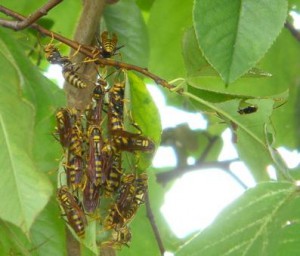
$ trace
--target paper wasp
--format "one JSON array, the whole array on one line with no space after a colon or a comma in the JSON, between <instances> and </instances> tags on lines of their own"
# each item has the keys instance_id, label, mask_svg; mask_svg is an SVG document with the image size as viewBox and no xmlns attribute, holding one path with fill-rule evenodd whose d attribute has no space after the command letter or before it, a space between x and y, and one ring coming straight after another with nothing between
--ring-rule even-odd
<instances>
[{"instance_id":1,"label":"paper wasp","mask_svg":"<svg viewBox=\"0 0 300 256\"><path fill-rule=\"evenodd\" d=\"M56 119L57 125L55 134L59 134L59 140L61 144L63 147L67 147L70 145L72 132L72 127L76 125L77 121L77 117L78 111L74 108L62 108L57 111L56 115Z\"/></svg>"},{"instance_id":2,"label":"paper wasp","mask_svg":"<svg viewBox=\"0 0 300 256\"><path fill-rule=\"evenodd\" d=\"M111 236L111 240L106 242L102 243L103 245L111 247L115 249L121 249L121 247L125 245L125 246L129 247L129 245L128 245L131 239L131 234L130 229L128 226L124 226L124 227L112 231Z\"/></svg>"},{"instance_id":3,"label":"paper wasp","mask_svg":"<svg viewBox=\"0 0 300 256\"><path fill-rule=\"evenodd\" d=\"M78 124L72 126L71 134L70 138L69 151L76 156L81 157L83 156L83 134L82 127L80 123L76 123Z\"/></svg>"},{"instance_id":4,"label":"paper wasp","mask_svg":"<svg viewBox=\"0 0 300 256\"><path fill-rule=\"evenodd\" d=\"M68 190L68 186L63 186L57 190L57 197L60 204L63 209L67 219L67 222L69 225L75 232L80 238L84 238L85 234L85 227L87 223L86 217L77 197L73 196Z\"/></svg>"},{"instance_id":5,"label":"paper wasp","mask_svg":"<svg viewBox=\"0 0 300 256\"><path fill-rule=\"evenodd\" d=\"M99 203L100 195L100 185L95 185L93 181L91 181L88 177L87 182L83 191L83 203L84 207L87 212L91 213L95 211Z\"/></svg>"},{"instance_id":6,"label":"paper wasp","mask_svg":"<svg viewBox=\"0 0 300 256\"><path fill-rule=\"evenodd\" d=\"M68 153L68 158L67 162L65 166L66 175L67 179L67 185L73 189L73 191L80 187L82 187L82 181L84 173L85 168L85 164L84 160L81 157L77 156L73 156L69 151Z\"/></svg>"},{"instance_id":7,"label":"paper wasp","mask_svg":"<svg viewBox=\"0 0 300 256\"><path fill-rule=\"evenodd\" d=\"M73 64L69 58L65 56L61 56L60 52L59 51L54 45L50 44L44 48L44 49L47 60L52 64L59 64L62 68L62 72L63 76L68 83L77 88L82 89L87 87L88 83L87 82L83 80L83 78L79 76L77 72L78 68L76 68L74 62Z\"/></svg>"},{"instance_id":8,"label":"paper wasp","mask_svg":"<svg viewBox=\"0 0 300 256\"><path fill-rule=\"evenodd\" d=\"M105 180L104 187L105 191L104 195L107 197L111 197L118 189L120 185L121 182L121 178L123 174L123 171L121 165L121 153L119 152L115 152L112 157L112 161L111 166L110 168L107 168L105 175Z\"/></svg>"},{"instance_id":9,"label":"paper wasp","mask_svg":"<svg viewBox=\"0 0 300 256\"><path fill-rule=\"evenodd\" d=\"M62 67L70 65L72 65L72 64L68 57L62 56L61 55L59 51L54 45L50 43L44 48L46 59L52 64L58 64L62 66Z\"/></svg>"},{"instance_id":10,"label":"paper wasp","mask_svg":"<svg viewBox=\"0 0 300 256\"><path fill-rule=\"evenodd\" d=\"M148 176L145 174L140 174L136 178L134 174L127 174L123 179L123 183L120 189L119 195L117 199L117 205L118 209L122 215L126 220L128 220L132 219L136 212L139 205L143 203L144 203L144 195L146 191L148 186L147 184Z\"/></svg>"},{"instance_id":11,"label":"paper wasp","mask_svg":"<svg viewBox=\"0 0 300 256\"><path fill-rule=\"evenodd\" d=\"M109 125L109 129L112 133L115 131L120 130L124 130L123 117L124 101L124 97L125 83L115 83L109 92L109 104L108 113Z\"/></svg>"},{"instance_id":12,"label":"paper wasp","mask_svg":"<svg viewBox=\"0 0 300 256\"><path fill-rule=\"evenodd\" d=\"M103 85L99 83L94 89L92 98L95 104L92 103L90 107L87 111L87 119L89 124L95 125L99 125L101 124L102 116L103 102L104 104L105 89Z\"/></svg>"},{"instance_id":13,"label":"paper wasp","mask_svg":"<svg viewBox=\"0 0 300 256\"><path fill-rule=\"evenodd\" d=\"M111 38L109 38L109 36L108 31L104 31L101 35L101 39L100 41L98 37L97 40L99 47L101 57L105 58L109 58L116 54L116 51L123 47L124 46L121 46L117 47L117 45L118 39L116 34L114 33L113 33Z\"/></svg>"},{"instance_id":14,"label":"paper wasp","mask_svg":"<svg viewBox=\"0 0 300 256\"><path fill-rule=\"evenodd\" d=\"M141 135L141 130L136 123L132 122L132 124L135 128L139 130L139 133L134 133L128 132L124 130L123 114L124 110L124 97L125 83L115 83L109 92L108 120L110 133L111 133L111 139L113 144L118 150L122 150L131 152L138 151L143 151L147 152L149 151L153 151L155 147L154 143L148 138Z\"/></svg>"},{"instance_id":15,"label":"paper wasp","mask_svg":"<svg viewBox=\"0 0 300 256\"><path fill-rule=\"evenodd\" d=\"M121 228L132 220L136 213L140 204L144 203L144 194L147 189L147 174L142 174L137 177L133 174L129 174L124 176L115 204L112 205L109 211L109 215L105 218L104 223L104 228L107 229L112 229L112 228L116 229Z\"/></svg>"},{"instance_id":16,"label":"paper wasp","mask_svg":"<svg viewBox=\"0 0 300 256\"><path fill-rule=\"evenodd\" d=\"M152 140L146 137L139 134L136 134L124 131L119 131L111 137L114 145L118 150L132 152L137 151L150 152L154 151L155 147L155 145Z\"/></svg>"},{"instance_id":17,"label":"paper wasp","mask_svg":"<svg viewBox=\"0 0 300 256\"><path fill-rule=\"evenodd\" d=\"M100 129L98 126L92 125L93 126L89 126L87 135L88 137L88 146L87 167L87 174L91 182L95 184L96 185L100 185L102 181L102 163L101 152L103 145L103 143Z\"/></svg>"}]
</instances>

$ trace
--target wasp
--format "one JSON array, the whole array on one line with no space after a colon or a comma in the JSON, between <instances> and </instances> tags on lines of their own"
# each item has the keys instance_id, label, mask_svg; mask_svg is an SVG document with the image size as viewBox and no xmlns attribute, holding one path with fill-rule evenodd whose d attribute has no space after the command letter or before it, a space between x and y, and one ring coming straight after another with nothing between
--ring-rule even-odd
<instances>
[{"instance_id":1,"label":"wasp","mask_svg":"<svg viewBox=\"0 0 300 256\"><path fill-rule=\"evenodd\" d=\"M89 110L88 108L87 115L88 124L89 123L93 125L99 125L101 124L102 116L103 102L104 104L105 89L103 85L102 84L98 84L94 89L92 98L95 104L92 103L92 104Z\"/></svg>"},{"instance_id":2,"label":"wasp","mask_svg":"<svg viewBox=\"0 0 300 256\"><path fill-rule=\"evenodd\" d=\"M125 246L129 247L129 245L128 245L131 239L131 234L130 229L128 226L124 226L124 227L112 231L111 236L111 240L103 243L103 245L114 248L115 249L121 249L121 247L125 245Z\"/></svg>"},{"instance_id":3,"label":"wasp","mask_svg":"<svg viewBox=\"0 0 300 256\"><path fill-rule=\"evenodd\" d=\"M120 189L119 196L117 199L117 208L123 217L124 218L128 221L132 219L136 212L138 208L138 206L144 203L144 195L146 191L148 186L147 184L148 176L145 174L140 174L136 178L134 174L129 174L124 177L123 182L123 183Z\"/></svg>"},{"instance_id":4,"label":"wasp","mask_svg":"<svg viewBox=\"0 0 300 256\"><path fill-rule=\"evenodd\" d=\"M77 189L78 187L82 187L82 181L85 168L85 164L84 160L80 157L76 156L73 156L69 151L68 153L68 159L66 164L65 167L67 179L67 185L70 187L72 187L73 191Z\"/></svg>"},{"instance_id":5,"label":"wasp","mask_svg":"<svg viewBox=\"0 0 300 256\"><path fill-rule=\"evenodd\" d=\"M56 131L55 133L59 135L59 140L61 144L64 148L69 146L72 132L72 128L77 122L77 115L78 111L74 108L62 108L57 111L56 116L56 120L57 124Z\"/></svg>"},{"instance_id":6,"label":"wasp","mask_svg":"<svg viewBox=\"0 0 300 256\"><path fill-rule=\"evenodd\" d=\"M69 148L68 148L70 152L76 156L81 157L83 156L83 135L82 128L80 124L78 124L72 126L71 134Z\"/></svg>"},{"instance_id":7,"label":"wasp","mask_svg":"<svg viewBox=\"0 0 300 256\"><path fill-rule=\"evenodd\" d=\"M59 136L59 140L62 146L67 148L75 155L81 157L82 155L82 142L83 144L82 131L81 121L82 120L78 119L78 112L76 109L72 108L71 109L67 108L62 108L56 113L56 117L57 123L56 132Z\"/></svg>"},{"instance_id":8,"label":"wasp","mask_svg":"<svg viewBox=\"0 0 300 256\"><path fill-rule=\"evenodd\" d=\"M86 211L90 213L95 211L99 203L100 195L100 185L95 185L93 181L92 181L88 178L86 185L83 191L83 204Z\"/></svg>"},{"instance_id":9,"label":"wasp","mask_svg":"<svg viewBox=\"0 0 300 256\"><path fill-rule=\"evenodd\" d=\"M68 186L63 186L57 190L57 197L60 204L63 209L65 214L67 218L67 222L70 226L80 238L84 238L85 234L85 227L87 223L86 217L77 197L73 196L68 190Z\"/></svg>"},{"instance_id":10,"label":"wasp","mask_svg":"<svg viewBox=\"0 0 300 256\"><path fill-rule=\"evenodd\" d=\"M62 68L62 72L63 76L68 83L77 88L82 89L87 87L88 83L81 78L78 74L77 72L77 68L75 68L75 66L68 57L64 56L61 56L60 52L59 51L54 45L50 44L44 48L45 54L48 61L52 64L59 64Z\"/></svg>"},{"instance_id":11,"label":"wasp","mask_svg":"<svg viewBox=\"0 0 300 256\"><path fill-rule=\"evenodd\" d=\"M93 125L88 127L88 142L89 140L88 147L87 168L87 173L90 180L92 182L96 185L98 185L102 183L102 165L101 152L103 145L103 144L101 136L101 132L98 126Z\"/></svg>"},{"instance_id":12,"label":"wasp","mask_svg":"<svg viewBox=\"0 0 300 256\"><path fill-rule=\"evenodd\" d=\"M238 112L238 113L242 115L244 114L248 114L255 113L258 109L258 107L253 105L249 105L251 106L248 106L244 108L239 109Z\"/></svg>"},{"instance_id":13,"label":"wasp","mask_svg":"<svg viewBox=\"0 0 300 256\"><path fill-rule=\"evenodd\" d=\"M74 68L73 63L72 65L68 65L64 66L62 72L63 76L68 83L73 86L77 88L82 89L86 88L88 85L88 83L87 82L83 80L83 78L78 75L77 71L78 70Z\"/></svg>"},{"instance_id":14,"label":"wasp","mask_svg":"<svg viewBox=\"0 0 300 256\"><path fill-rule=\"evenodd\" d=\"M105 230L116 229L121 227L124 226L125 220L121 215L118 210L115 204L113 204L110 208L108 212L108 214L106 218L104 219L103 226Z\"/></svg>"},{"instance_id":15,"label":"wasp","mask_svg":"<svg viewBox=\"0 0 300 256\"><path fill-rule=\"evenodd\" d=\"M72 65L72 64L68 57L62 56L61 55L58 49L52 44L48 44L44 49L46 58L51 64L58 64L62 66L62 67L70 65Z\"/></svg>"},{"instance_id":16,"label":"wasp","mask_svg":"<svg viewBox=\"0 0 300 256\"><path fill-rule=\"evenodd\" d=\"M123 117L124 103L124 99L125 83L115 83L109 92L109 104L108 113L109 125L109 129L112 133L115 131L124 130Z\"/></svg>"},{"instance_id":17,"label":"wasp","mask_svg":"<svg viewBox=\"0 0 300 256\"><path fill-rule=\"evenodd\" d=\"M105 196L107 197L111 197L118 189L120 187L122 175L123 175L123 171L121 165L121 153L119 152L115 152L112 157L112 161L111 166L110 168L107 168L105 175L106 176L104 186L105 192Z\"/></svg>"},{"instance_id":18,"label":"wasp","mask_svg":"<svg viewBox=\"0 0 300 256\"><path fill-rule=\"evenodd\" d=\"M104 31L101 35L101 39L100 41L98 37L97 39L98 43L101 57L106 58L110 58L116 54L116 51L123 47L124 46L121 46L117 47L117 45L118 39L116 34L114 33L113 33L111 38L109 38L109 36L108 31Z\"/></svg>"},{"instance_id":19,"label":"wasp","mask_svg":"<svg viewBox=\"0 0 300 256\"><path fill-rule=\"evenodd\" d=\"M155 148L155 145L153 141L146 137L139 134L136 134L125 131L119 131L119 132L112 136L112 142L117 149L119 150L131 152L138 151L149 152L153 152Z\"/></svg>"},{"instance_id":20,"label":"wasp","mask_svg":"<svg viewBox=\"0 0 300 256\"><path fill-rule=\"evenodd\" d=\"M107 216L104 221L104 228L107 229L113 229L111 228L117 229L122 227L131 221L135 215L139 207L144 201L143 197L147 189L147 174L142 174L136 177L134 174L129 174L124 177L120 189L119 194L116 200L115 204L112 205Z\"/></svg>"}]
</instances>

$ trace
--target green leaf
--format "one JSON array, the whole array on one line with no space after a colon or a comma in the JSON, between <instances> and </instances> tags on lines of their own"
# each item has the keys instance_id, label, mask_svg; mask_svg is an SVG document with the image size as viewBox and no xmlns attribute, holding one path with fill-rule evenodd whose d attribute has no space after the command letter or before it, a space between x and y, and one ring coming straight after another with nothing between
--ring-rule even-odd
<instances>
[{"instance_id":1,"label":"green leaf","mask_svg":"<svg viewBox=\"0 0 300 256\"><path fill-rule=\"evenodd\" d=\"M213 224L200 233L189 243L175 254L179 256L213 255L246 255L285 255L294 256L299 255L300 250L298 245L300 241L299 235L300 221L300 208L296 206L300 204L299 190L294 184L288 183L273 183L262 183L251 189L224 210L216 219Z\"/></svg>"},{"instance_id":2,"label":"green leaf","mask_svg":"<svg viewBox=\"0 0 300 256\"><path fill-rule=\"evenodd\" d=\"M185 65L187 72L187 77L202 76L218 76L218 74L213 68L206 60L201 51L198 44L195 33L194 28L190 28L185 31L183 38L182 48ZM264 71L257 68L252 68L242 77L268 77L273 76L269 73Z\"/></svg>"},{"instance_id":3,"label":"green leaf","mask_svg":"<svg viewBox=\"0 0 300 256\"><path fill-rule=\"evenodd\" d=\"M58 163L57 161L60 157L62 152L59 145L55 140L52 134L54 130L55 124L54 113L58 107L65 105L65 96L63 91L44 77L36 67L32 65L32 64L24 54L22 50L17 43L10 35L14 32L2 30L3 40L6 46L9 50L14 63L18 68L23 84L21 88L26 98L32 103L35 108L36 112L34 116L35 121L34 126L34 137L33 156L38 169L45 172L54 171L57 167Z\"/></svg>"},{"instance_id":4,"label":"green leaf","mask_svg":"<svg viewBox=\"0 0 300 256\"><path fill-rule=\"evenodd\" d=\"M130 248L124 247L116 254L119 256L134 256L138 255L149 256L159 256L160 254L156 242L151 226L146 215L145 206L142 206L138 211L135 218L133 220L130 225L132 235L132 239L130 244Z\"/></svg>"},{"instance_id":5,"label":"green leaf","mask_svg":"<svg viewBox=\"0 0 300 256\"><path fill-rule=\"evenodd\" d=\"M254 177L258 181L270 180L265 170L269 164L274 163L270 151L266 138L265 129L264 130L265 125L269 123L269 119L273 108L273 100L269 99L252 100L246 101L250 104L254 104L258 106L258 111L252 114L246 115L240 115L238 111L241 101L237 100L233 100L215 104L210 103L189 93L183 93L188 97L207 107L213 111L216 111L220 117L224 121L236 132L237 138L236 137L239 152L241 159L245 161L249 166ZM256 161L259 157L260 161Z\"/></svg>"},{"instance_id":6,"label":"green leaf","mask_svg":"<svg viewBox=\"0 0 300 256\"><path fill-rule=\"evenodd\" d=\"M168 0L160 0L153 3L151 10L148 24L151 50L150 55L149 70L154 73L161 76L165 79L170 80L175 78L184 76L185 72L184 67L184 63L181 54L181 44L182 38L185 28L190 27L192 24L191 16L192 10L192 1L190 0L185 1L175 0L170 1Z\"/></svg>"},{"instance_id":7,"label":"green leaf","mask_svg":"<svg viewBox=\"0 0 300 256\"><path fill-rule=\"evenodd\" d=\"M124 47L120 49L121 57L122 61L126 62L143 67L147 67L148 62L149 52L148 36L145 23L140 10L137 6L134 0L121 0L117 4L106 6L104 13L104 18L107 30L111 32L115 32L118 37L118 45L124 45Z\"/></svg>"},{"instance_id":8,"label":"green leaf","mask_svg":"<svg viewBox=\"0 0 300 256\"><path fill-rule=\"evenodd\" d=\"M236 142L239 156L248 166L256 181L270 180L266 171L267 166L274 162L270 153L270 147L269 149L264 127L270 122L270 117L273 110L273 100L250 100L246 101L251 105L255 105L258 109L255 113L242 115L237 112L241 103L240 101L236 100L218 104L218 108L222 109L228 116L224 118L231 121L228 122L236 136ZM260 162L256 160L260 158Z\"/></svg>"},{"instance_id":9,"label":"green leaf","mask_svg":"<svg viewBox=\"0 0 300 256\"><path fill-rule=\"evenodd\" d=\"M148 11L150 10L155 0L136 0L137 5L143 10Z\"/></svg>"},{"instance_id":10,"label":"green leaf","mask_svg":"<svg viewBox=\"0 0 300 256\"><path fill-rule=\"evenodd\" d=\"M65 224L61 220L61 214L56 200L53 196L50 201L46 207L38 217L34 223L30 231L31 235L31 239L36 251L38 255L51 255L62 256L66 255L66 245Z\"/></svg>"},{"instance_id":11,"label":"green leaf","mask_svg":"<svg viewBox=\"0 0 300 256\"><path fill-rule=\"evenodd\" d=\"M216 76L216 73L206 60L201 51L198 44L195 33L194 29L193 27L186 30L183 36L182 45L182 51L186 69L187 73L187 76L192 76L204 74L208 72L210 72L212 75L214 71Z\"/></svg>"},{"instance_id":12,"label":"green leaf","mask_svg":"<svg viewBox=\"0 0 300 256\"><path fill-rule=\"evenodd\" d=\"M24 84L24 80L16 62L4 42L0 39L0 55L1 77L0 86L1 90L0 97L1 104L0 109L0 143L2 151L0 161L2 177L0 181L0 196L1 200L0 209L0 218L10 222L21 228L27 235L34 220L47 203L52 192L51 185L44 175L37 170L32 153L34 130L34 118L35 110L33 106L21 96L21 89ZM11 196L7 197L8 193Z\"/></svg>"},{"instance_id":13,"label":"green leaf","mask_svg":"<svg viewBox=\"0 0 300 256\"><path fill-rule=\"evenodd\" d=\"M205 57L218 72L226 84L232 83L252 67L262 58L276 38L283 26L287 13L287 4L286 0L269 0L265 1L241 0L234 0L229 3L223 0L195 0L193 16L197 39Z\"/></svg>"},{"instance_id":14,"label":"green leaf","mask_svg":"<svg viewBox=\"0 0 300 256\"><path fill-rule=\"evenodd\" d=\"M21 230L12 224L9 223L4 221L0 220L0 238L1 236L0 245L0 255L18 255L18 252L20 255L29 256L35 256L34 251L34 245L32 245L28 239Z\"/></svg>"},{"instance_id":15,"label":"green leaf","mask_svg":"<svg viewBox=\"0 0 300 256\"><path fill-rule=\"evenodd\" d=\"M275 75L266 81L269 87L278 88L285 88L289 90L289 96L285 103L281 106L279 106L273 111L272 120L274 127L276 127L276 147L281 146L292 148L298 148L300 144L299 134L300 128L299 117L299 97L300 93L298 84L300 65L299 59L298 57L300 53L299 42L289 33L291 32L285 30L280 36L269 52L263 60L262 65Z\"/></svg>"},{"instance_id":16,"label":"green leaf","mask_svg":"<svg viewBox=\"0 0 300 256\"><path fill-rule=\"evenodd\" d=\"M162 128L161 127L160 116L157 108L153 101L153 100L143 81L137 76L134 73L128 72L128 77L130 88L130 90L127 95L129 94L129 102L127 109L132 113L133 120L139 125L142 131L142 135L147 137L151 139L154 143L157 149L160 143L161 135ZM151 163L154 152L152 153L146 153L141 155L141 159L138 161L138 165L141 170L145 170Z\"/></svg>"}]
</instances>

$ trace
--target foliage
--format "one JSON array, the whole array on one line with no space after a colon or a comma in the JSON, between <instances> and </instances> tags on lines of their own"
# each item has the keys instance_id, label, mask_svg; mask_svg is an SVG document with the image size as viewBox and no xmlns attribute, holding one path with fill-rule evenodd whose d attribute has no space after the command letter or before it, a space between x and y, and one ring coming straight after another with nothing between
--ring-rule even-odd
<instances>
[{"instance_id":1,"label":"foliage","mask_svg":"<svg viewBox=\"0 0 300 256\"><path fill-rule=\"evenodd\" d=\"M179 86L173 91L161 90L173 106L193 112L201 112L208 122L207 131L195 130L182 126L163 132L162 144L172 146L177 154L178 166L184 171L189 156L200 159L200 163L217 161L221 146L220 137L225 128L230 128L239 157L248 167L257 184L226 208L209 227L193 236L181 240L175 237L163 218L159 210L163 202L163 196L170 185L169 180L161 181L169 186L162 187L156 174L169 171L150 168L152 155L142 153L138 165L140 171L147 171L149 178L149 191L151 207L166 250L171 251L176 255L299 255L299 190L293 177L298 177L300 170L290 171L276 150L279 146L293 150L299 148L299 90L300 50L299 43L283 25L291 10L300 11L300 1L274 0L261 1L257 0L192 0L183 1L177 0L122 0L117 3L105 7L100 28L115 32L119 38L119 44L124 46L121 50L121 61L141 66L167 80L178 79L173 83ZM55 199L57 169L63 153L52 134L55 125L54 116L56 109L66 105L64 92L42 74L48 66L37 37L30 28L18 33L0 26L0 145L1 149L0 166L0 255L66 255L65 225ZM159 146L161 131L159 114L140 74L128 71L126 92L133 118L141 127L143 132ZM131 224L132 242L130 247L120 250L117 255L161 255L144 206ZM46 17L52 25L50 29L72 39L80 14L82 1L72 1L72 9L63 2L51 11ZM3 0L1 4L27 16L40 6L39 1ZM93 225L87 233L92 234L82 251L82 255L92 255L96 251ZM274 167L277 177L276 181L272 180L267 172L268 165ZM255 105L254 113L240 114L238 110ZM212 141L216 141L206 156L202 158ZM41 66L35 65L42 54ZM1 14L0 18L8 18ZM177 145L184 145L183 149Z\"/></svg>"}]
</instances>

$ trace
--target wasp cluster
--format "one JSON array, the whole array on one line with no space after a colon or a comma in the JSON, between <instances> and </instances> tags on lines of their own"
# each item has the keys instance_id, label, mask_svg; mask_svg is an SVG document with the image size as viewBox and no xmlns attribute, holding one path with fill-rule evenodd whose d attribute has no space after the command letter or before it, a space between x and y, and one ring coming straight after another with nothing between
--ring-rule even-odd
<instances>
[{"instance_id":1,"label":"wasp cluster","mask_svg":"<svg viewBox=\"0 0 300 256\"><path fill-rule=\"evenodd\" d=\"M57 125L55 133L64 151L66 183L58 189L57 197L69 225L80 238L84 239L86 228L88 224L87 215L93 216L98 214L103 231L110 231L109 239L103 243L107 246L118 248L127 245L131 238L131 234L128 225L135 215L140 205L144 203L144 196L147 189L147 177L145 173L138 174L124 170L122 159L123 151L134 153L138 151L149 152L154 151L154 143L147 137L143 135L137 124L132 121L133 126L137 128L138 132L133 133L126 130L124 124L124 103L125 81L117 81L110 86L107 80L99 77L94 85L91 104L83 112L73 108L60 108L56 114ZM50 43L45 49L47 59L52 63L61 65L65 80L77 88L84 88L88 85L80 75L70 59L61 55L58 49ZM104 32L100 43L99 50L105 58L112 57L117 49L117 37L108 38L108 33ZM110 201L105 207L99 202L103 199ZM100 215L105 211L105 216Z\"/></svg>"}]
</instances>

